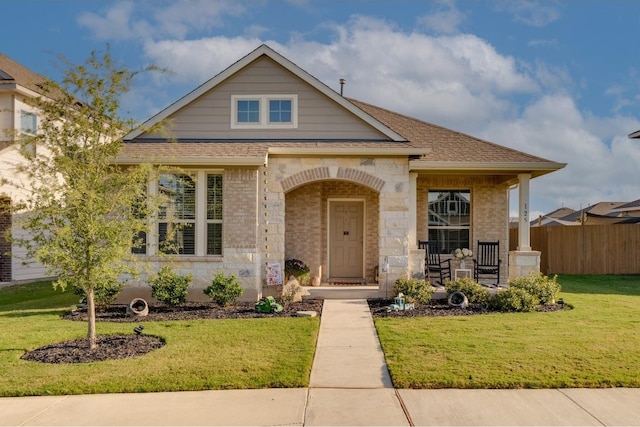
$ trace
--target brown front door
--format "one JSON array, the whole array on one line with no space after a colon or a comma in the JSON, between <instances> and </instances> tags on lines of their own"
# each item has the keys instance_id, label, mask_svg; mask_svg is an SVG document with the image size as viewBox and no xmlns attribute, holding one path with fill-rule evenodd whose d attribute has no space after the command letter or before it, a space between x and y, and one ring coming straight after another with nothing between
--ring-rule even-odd
<instances>
[{"instance_id":1,"label":"brown front door","mask_svg":"<svg viewBox=\"0 0 640 427\"><path fill-rule=\"evenodd\" d=\"M363 278L363 220L364 202L360 201L330 201L330 236L329 248L330 272L330 277L335 278Z\"/></svg>"}]
</instances>

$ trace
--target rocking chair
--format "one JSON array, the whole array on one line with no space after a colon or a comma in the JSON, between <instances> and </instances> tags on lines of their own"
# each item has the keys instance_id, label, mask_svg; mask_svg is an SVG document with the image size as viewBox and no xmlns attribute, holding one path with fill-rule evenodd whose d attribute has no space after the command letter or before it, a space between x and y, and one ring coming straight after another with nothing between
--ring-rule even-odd
<instances>
[{"instance_id":1,"label":"rocking chair","mask_svg":"<svg viewBox=\"0 0 640 427\"><path fill-rule=\"evenodd\" d=\"M484 286L488 286L495 287L499 286L500 274L500 266L502 261L499 257L499 241L483 242L478 240L476 255L478 257L473 259L474 265L474 280ZM489 284L481 283L480 279L489 279Z\"/></svg>"},{"instance_id":2,"label":"rocking chair","mask_svg":"<svg viewBox=\"0 0 640 427\"><path fill-rule=\"evenodd\" d=\"M418 249L425 249L425 279L429 280L430 275L434 275L437 279L434 283L438 286L444 286L446 280L451 280L451 272L450 259L441 260L437 243L428 241L418 241Z\"/></svg>"}]
</instances>

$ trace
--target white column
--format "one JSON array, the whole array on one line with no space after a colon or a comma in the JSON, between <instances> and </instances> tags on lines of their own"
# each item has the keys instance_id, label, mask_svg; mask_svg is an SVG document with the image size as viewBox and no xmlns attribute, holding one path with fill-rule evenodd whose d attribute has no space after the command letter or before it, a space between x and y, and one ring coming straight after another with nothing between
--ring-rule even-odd
<instances>
[{"instance_id":1,"label":"white column","mask_svg":"<svg viewBox=\"0 0 640 427\"><path fill-rule=\"evenodd\" d=\"M417 248L417 173L409 173L409 219L409 227L408 234L409 248Z\"/></svg>"},{"instance_id":2,"label":"white column","mask_svg":"<svg viewBox=\"0 0 640 427\"><path fill-rule=\"evenodd\" d=\"M531 174L518 174L519 184L519 228L518 251L531 251L530 240L530 227L529 218L530 214L529 185Z\"/></svg>"}]
</instances>

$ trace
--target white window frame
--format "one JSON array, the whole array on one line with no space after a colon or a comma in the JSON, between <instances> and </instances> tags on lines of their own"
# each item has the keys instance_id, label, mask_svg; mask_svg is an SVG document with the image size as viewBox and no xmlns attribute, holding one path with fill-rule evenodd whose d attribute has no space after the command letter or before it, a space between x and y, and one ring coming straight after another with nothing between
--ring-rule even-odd
<instances>
[{"instance_id":1,"label":"white window frame","mask_svg":"<svg viewBox=\"0 0 640 427\"><path fill-rule=\"evenodd\" d=\"M24 135L35 136L37 129L38 123L38 119L37 115L33 112L25 110L20 110L20 133ZM25 117L31 118L33 123L33 131L24 129L22 125Z\"/></svg>"},{"instance_id":2,"label":"white window frame","mask_svg":"<svg viewBox=\"0 0 640 427\"><path fill-rule=\"evenodd\" d=\"M232 129L294 129L298 127L298 95L294 94L270 94L266 95L231 95L231 120L230 125ZM282 100L291 101L291 122L286 123L280 122L269 122L269 101L273 100ZM252 100L259 101L259 122L246 123L237 121L237 106L239 100Z\"/></svg>"},{"instance_id":3,"label":"white window frame","mask_svg":"<svg viewBox=\"0 0 640 427\"><path fill-rule=\"evenodd\" d=\"M223 254L207 255L207 224L212 223L217 223L224 224L224 217L220 220L207 220L207 175L222 175L224 184L224 171L219 169L207 169L205 170L166 171L166 173L184 174L190 176L194 179L195 187L195 220L180 220L175 222L188 222L194 224L195 240L195 254L172 254L170 255L182 258L199 257L220 258ZM163 254L159 249L159 223L167 221L156 218L149 228L149 232L147 236L147 255L151 256ZM152 180L149 184L149 194L157 195L159 190L157 180ZM223 236L223 251L224 249L224 234ZM223 194L223 206L224 204L224 192ZM144 256L146 254L137 254Z\"/></svg>"}]
</instances>

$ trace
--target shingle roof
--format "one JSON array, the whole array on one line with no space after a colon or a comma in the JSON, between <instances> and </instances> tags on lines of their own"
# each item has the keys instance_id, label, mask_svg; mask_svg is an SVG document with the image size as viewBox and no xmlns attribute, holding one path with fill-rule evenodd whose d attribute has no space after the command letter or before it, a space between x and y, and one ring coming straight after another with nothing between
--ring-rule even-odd
<instances>
[{"instance_id":1,"label":"shingle roof","mask_svg":"<svg viewBox=\"0 0 640 427\"><path fill-rule=\"evenodd\" d=\"M554 163L545 159L515 150L452 130L359 101L351 99L353 103L409 140L412 146L430 147L431 151L422 157L422 160L445 162L498 162L502 163L537 162Z\"/></svg>"},{"instance_id":2,"label":"shingle roof","mask_svg":"<svg viewBox=\"0 0 640 427\"><path fill-rule=\"evenodd\" d=\"M38 93L42 93L41 84L47 80L2 53L0 53L0 84L16 84L25 87Z\"/></svg>"}]
</instances>

